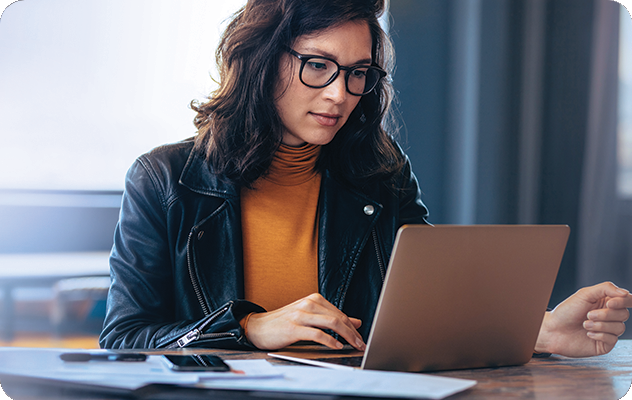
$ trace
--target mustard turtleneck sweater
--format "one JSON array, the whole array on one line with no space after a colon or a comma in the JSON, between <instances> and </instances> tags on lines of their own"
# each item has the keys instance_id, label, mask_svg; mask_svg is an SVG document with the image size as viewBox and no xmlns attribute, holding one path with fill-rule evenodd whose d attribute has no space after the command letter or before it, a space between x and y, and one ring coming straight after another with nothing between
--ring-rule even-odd
<instances>
[{"instance_id":1,"label":"mustard turtleneck sweater","mask_svg":"<svg viewBox=\"0 0 632 400\"><path fill-rule=\"evenodd\" d=\"M243 243L245 299L260 305L269 311L280 308L312 293L318 292L318 251L317 210L321 176L314 168L320 151L320 146L307 144L300 147L291 147L282 144L275 154L267 175L257 180L251 189L241 189L241 204Z\"/></svg>"}]
</instances>

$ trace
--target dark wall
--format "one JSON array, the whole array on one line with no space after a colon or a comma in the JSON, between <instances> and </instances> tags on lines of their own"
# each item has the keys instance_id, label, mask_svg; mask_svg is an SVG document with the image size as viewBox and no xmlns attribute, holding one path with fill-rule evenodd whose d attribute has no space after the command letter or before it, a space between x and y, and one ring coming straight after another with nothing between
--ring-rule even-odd
<instances>
[{"instance_id":1,"label":"dark wall","mask_svg":"<svg viewBox=\"0 0 632 400\"><path fill-rule=\"evenodd\" d=\"M550 0L545 2L543 94L540 102L542 147L539 181L538 211L534 223L551 224L569 224L572 232L551 301L556 303L577 289L575 277L579 208L590 77L593 9L594 0ZM451 13L456 2L443 0L395 0L390 3L392 18L391 32L397 53L397 69L393 79L399 97L401 117L406 129L402 138L424 193L424 200L430 208L430 221L439 224L451 221L448 214L447 166L450 162L446 141L446 128L449 124L448 100L451 34ZM522 53L525 0L482 0L478 120L476 223L518 223L519 130Z\"/></svg>"},{"instance_id":2,"label":"dark wall","mask_svg":"<svg viewBox=\"0 0 632 400\"><path fill-rule=\"evenodd\" d=\"M392 23L391 28L396 54L396 71L393 78L395 87L398 93L398 108L403 124L403 128L400 134L403 146L409 156L420 181L423 198L430 210L431 220L435 222L445 220L443 202L446 192L445 172L447 95L448 89L447 73L449 53L449 1L432 1L402 0L391 2Z\"/></svg>"},{"instance_id":3,"label":"dark wall","mask_svg":"<svg viewBox=\"0 0 632 400\"><path fill-rule=\"evenodd\" d=\"M543 145L541 178L540 219L541 223L565 223L571 226L571 235L555 289L557 293L570 293L575 290L576 280L578 230L579 210L587 121L589 97L593 9L593 0L556 0L548 2L545 92L543 122Z\"/></svg>"}]
</instances>

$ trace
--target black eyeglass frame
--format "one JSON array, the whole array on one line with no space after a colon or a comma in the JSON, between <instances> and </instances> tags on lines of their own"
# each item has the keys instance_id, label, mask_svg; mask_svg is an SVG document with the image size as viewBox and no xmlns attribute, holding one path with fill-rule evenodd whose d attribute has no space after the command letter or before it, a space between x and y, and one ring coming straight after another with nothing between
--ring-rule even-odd
<instances>
[{"instance_id":1,"label":"black eyeglass frame","mask_svg":"<svg viewBox=\"0 0 632 400\"><path fill-rule=\"evenodd\" d=\"M318 55L304 54L299 53L288 47L286 47L286 51L300 60L301 64L299 72L299 80L306 86L317 89L323 88L331 84L339 75L341 70L345 71L345 87L347 92L355 96L363 96L371 92L377 86L381 79L387 76L387 72L377 65L373 64L369 65L358 65L349 67L340 65L337 61L327 57ZM305 83L302 76L303 74L303 70L307 62L312 58L324 59L332 62L337 66L337 70L324 85L312 85ZM357 69L366 68L368 67L372 68L377 71L379 75L372 87L361 94L357 94L350 91L348 81L350 73Z\"/></svg>"}]
</instances>

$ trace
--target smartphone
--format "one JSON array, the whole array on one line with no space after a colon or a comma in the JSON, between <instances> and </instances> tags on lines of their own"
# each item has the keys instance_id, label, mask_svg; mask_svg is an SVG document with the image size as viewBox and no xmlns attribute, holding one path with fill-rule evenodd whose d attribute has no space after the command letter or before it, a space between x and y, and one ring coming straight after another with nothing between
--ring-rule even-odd
<instances>
[{"instance_id":1,"label":"smartphone","mask_svg":"<svg viewBox=\"0 0 632 400\"><path fill-rule=\"evenodd\" d=\"M168 362L169 366L173 371L184 372L190 371L193 372L223 372L230 371L230 367L220 358L218 356L207 354L190 354L188 355L164 355L164 356Z\"/></svg>"}]
</instances>

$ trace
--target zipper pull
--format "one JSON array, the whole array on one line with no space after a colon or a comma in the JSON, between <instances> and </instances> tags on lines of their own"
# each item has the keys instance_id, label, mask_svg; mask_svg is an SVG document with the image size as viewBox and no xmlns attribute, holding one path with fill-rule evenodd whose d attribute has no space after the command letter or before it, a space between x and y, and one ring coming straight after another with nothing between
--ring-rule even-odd
<instances>
[{"instance_id":1,"label":"zipper pull","mask_svg":"<svg viewBox=\"0 0 632 400\"><path fill-rule=\"evenodd\" d=\"M184 347L190 343L200 338L200 331L196 328L188 333L182 337L177 341L177 345L180 347Z\"/></svg>"}]
</instances>

